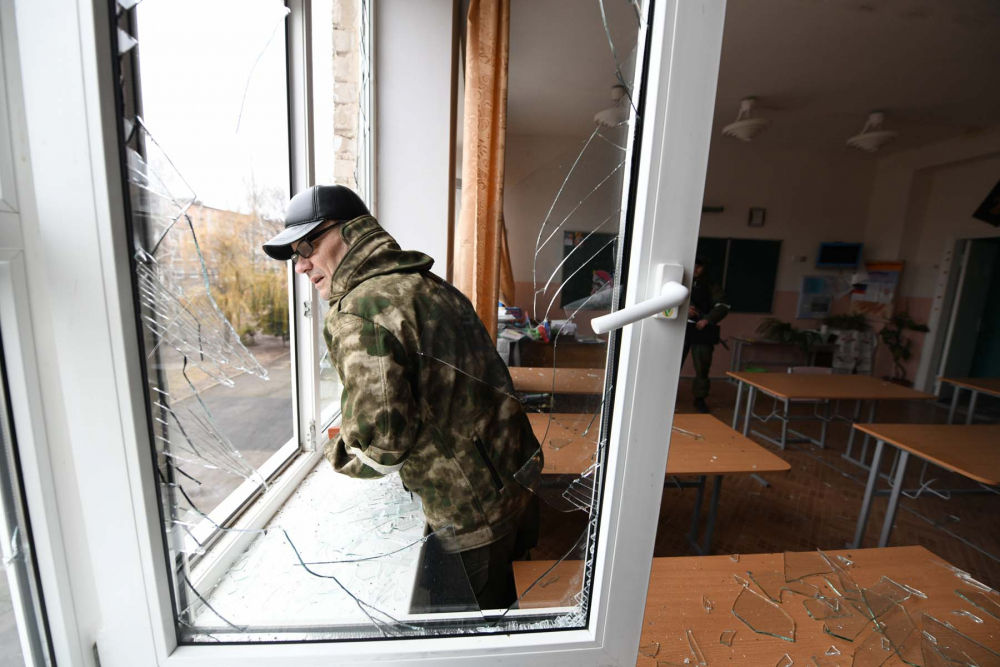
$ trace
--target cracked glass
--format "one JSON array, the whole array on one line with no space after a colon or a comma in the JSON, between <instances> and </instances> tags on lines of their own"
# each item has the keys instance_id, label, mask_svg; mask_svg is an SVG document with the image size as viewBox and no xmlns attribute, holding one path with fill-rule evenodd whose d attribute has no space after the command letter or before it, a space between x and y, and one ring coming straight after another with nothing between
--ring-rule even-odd
<instances>
[{"instance_id":1,"label":"cracked glass","mask_svg":"<svg viewBox=\"0 0 1000 667\"><path fill-rule=\"evenodd\" d=\"M496 330L485 331L475 313L438 317L459 300L447 279L457 267L438 264L428 272L416 252L402 255L418 265L424 292L413 304L421 325L405 336L382 319L383 295L355 306L366 310L356 338L372 357L384 356L379 378L366 377L339 339L346 297L321 293L317 313L298 314L308 296L296 292L289 265L264 257L260 245L281 230L290 189L288 43L297 16L279 1L188 3L147 0L121 12L122 128L131 213L135 294L149 384L148 403L179 634L183 643L300 641L505 632L583 627L588 617L614 387L610 379L617 366L616 334L595 335L589 322L617 307L625 283L632 202L630 184L642 111L641 61L646 10L638 3L597 1L575 13L573 54L564 54L532 37L539 28L566 29L560 7L513 1L503 205L512 286L504 285ZM311 5L314 182L344 185L371 202L370 3L365 0L326 0ZM310 449L301 422L306 407L293 390L295 366L318 387L312 424L324 457L273 506L285 460ZM451 498L425 453L443 452L461 468L471 495ZM493 547L517 557L502 595L489 593L482 585ZM305 368L292 340L296 326L315 326L320 339L318 368ZM395 413L379 417L359 403L376 381L392 388ZM591 73L589 87L554 84L539 92L534 80L562 81L568 68ZM345 223L339 237L347 242L354 228L372 243L382 231L364 220ZM340 429L325 443L327 419L343 409ZM705 662L691 632L686 635L694 661ZM423 387L443 387L454 392L451 402ZM174 36L184 30L191 46L178 50ZM468 338L482 343L469 355Z\"/></svg>"}]
</instances>

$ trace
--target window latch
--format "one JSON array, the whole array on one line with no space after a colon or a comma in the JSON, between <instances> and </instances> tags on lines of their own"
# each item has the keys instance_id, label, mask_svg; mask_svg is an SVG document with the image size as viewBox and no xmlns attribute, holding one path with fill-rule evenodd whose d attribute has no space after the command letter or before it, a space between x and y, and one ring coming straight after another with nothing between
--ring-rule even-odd
<instances>
[{"instance_id":1,"label":"window latch","mask_svg":"<svg viewBox=\"0 0 1000 667\"><path fill-rule=\"evenodd\" d=\"M303 316L307 318L312 318L312 306L311 301L307 300L302 302L303 308Z\"/></svg>"},{"instance_id":2,"label":"window latch","mask_svg":"<svg viewBox=\"0 0 1000 667\"><path fill-rule=\"evenodd\" d=\"M689 291L681 282L683 278L683 267L676 264L657 264L654 284L658 296L593 319L590 325L596 334L602 334L652 316L662 319L677 319L677 309L688 299Z\"/></svg>"}]
</instances>

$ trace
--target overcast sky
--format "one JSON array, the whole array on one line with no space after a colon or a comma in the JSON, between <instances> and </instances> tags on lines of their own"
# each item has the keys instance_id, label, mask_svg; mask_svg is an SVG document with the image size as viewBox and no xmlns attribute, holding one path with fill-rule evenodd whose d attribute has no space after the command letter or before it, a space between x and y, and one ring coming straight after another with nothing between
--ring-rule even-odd
<instances>
[{"instance_id":1,"label":"overcast sky","mask_svg":"<svg viewBox=\"0 0 1000 667\"><path fill-rule=\"evenodd\" d=\"M285 61L284 4L278 0L146 0L138 5L138 32L143 115L146 126L203 203L215 207L246 211L248 184L254 178L259 187L278 188L284 198L288 198L289 170Z\"/></svg>"}]
</instances>

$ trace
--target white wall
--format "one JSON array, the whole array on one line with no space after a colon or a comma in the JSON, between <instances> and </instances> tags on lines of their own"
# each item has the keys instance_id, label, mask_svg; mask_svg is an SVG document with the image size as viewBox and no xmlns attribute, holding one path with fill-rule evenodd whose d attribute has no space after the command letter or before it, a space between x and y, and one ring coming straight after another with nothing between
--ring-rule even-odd
<instances>
[{"instance_id":1,"label":"white wall","mask_svg":"<svg viewBox=\"0 0 1000 667\"><path fill-rule=\"evenodd\" d=\"M403 248L423 251L435 259L434 273L446 276L448 249L448 211L453 189L449 176L451 146L453 18L454 2L438 0L382 0L375 8L375 70L377 176L375 211L381 224L394 236Z\"/></svg>"},{"instance_id":2,"label":"white wall","mask_svg":"<svg viewBox=\"0 0 1000 667\"><path fill-rule=\"evenodd\" d=\"M932 296L939 272L939 266L944 248L952 248L956 239L991 237L1000 236L1000 229L975 218L971 215L1000 179L1000 153L993 156L945 166L931 170L926 174L922 209L919 216L908 226L903 245L903 259L907 262L902 291L905 296L927 298Z\"/></svg>"},{"instance_id":3,"label":"white wall","mask_svg":"<svg viewBox=\"0 0 1000 667\"><path fill-rule=\"evenodd\" d=\"M859 242L863 240L874 167L871 158L846 151L821 153L778 148L761 143L744 143L717 136L712 141L706 185L705 205L726 207L723 213L702 214L700 236L783 240L776 290L799 290L801 276L831 274L835 272L815 269L816 256L821 241ZM766 207L765 227L748 227L750 207ZM804 255L805 261L794 260Z\"/></svg>"}]
</instances>

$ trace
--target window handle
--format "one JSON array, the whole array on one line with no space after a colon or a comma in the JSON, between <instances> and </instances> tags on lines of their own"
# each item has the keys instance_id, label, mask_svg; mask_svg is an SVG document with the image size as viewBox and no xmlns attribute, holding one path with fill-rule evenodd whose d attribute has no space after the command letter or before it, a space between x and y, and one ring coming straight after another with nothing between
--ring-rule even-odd
<instances>
[{"instance_id":1,"label":"window handle","mask_svg":"<svg viewBox=\"0 0 1000 667\"><path fill-rule=\"evenodd\" d=\"M595 334L602 334L636 322L647 317L653 316L663 319L677 319L677 309L688 299L689 291L681 282L683 278L683 267L675 264L659 264L656 270L655 285L659 286L659 295L646 301L629 306L608 314L592 319L591 326Z\"/></svg>"}]
</instances>

